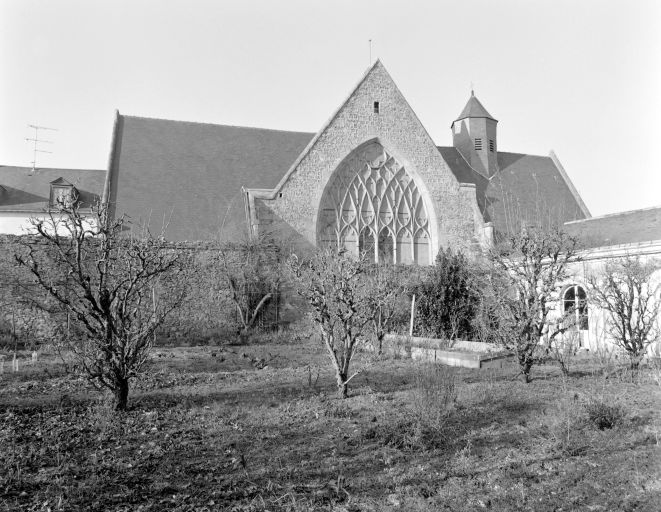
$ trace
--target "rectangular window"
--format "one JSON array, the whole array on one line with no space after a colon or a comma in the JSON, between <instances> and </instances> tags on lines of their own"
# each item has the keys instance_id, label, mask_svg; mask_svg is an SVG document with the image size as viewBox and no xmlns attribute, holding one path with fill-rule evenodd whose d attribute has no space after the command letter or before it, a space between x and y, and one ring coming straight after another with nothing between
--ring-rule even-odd
<instances>
[{"instance_id":1,"label":"rectangular window","mask_svg":"<svg viewBox=\"0 0 661 512\"><path fill-rule=\"evenodd\" d=\"M373 109L374 113L378 114L380 110L380 105L378 101L375 101L373 104Z\"/></svg>"},{"instance_id":2,"label":"rectangular window","mask_svg":"<svg viewBox=\"0 0 661 512\"><path fill-rule=\"evenodd\" d=\"M482 149L482 139L480 138L476 138L474 144L476 152L477 151L481 151Z\"/></svg>"},{"instance_id":3,"label":"rectangular window","mask_svg":"<svg viewBox=\"0 0 661 512\"><path fill-rule=\"evenodd\" d=\"M494 152L494 142L493 140L489 140L489 148L490 152Z\"/></svg>"}]
</instances>

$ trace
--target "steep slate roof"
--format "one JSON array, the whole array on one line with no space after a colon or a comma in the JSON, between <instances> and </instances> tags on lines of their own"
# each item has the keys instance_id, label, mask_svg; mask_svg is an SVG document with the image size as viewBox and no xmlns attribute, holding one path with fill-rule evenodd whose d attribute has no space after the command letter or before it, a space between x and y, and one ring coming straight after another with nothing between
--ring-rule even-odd
<instances>
[{"instance_id":1,"label":"steep slate roof","mask_svg":"<svg viewBox=\"0 0 661 512\"><path fill-rule=\"evenodd\" d=\"M458 121L465 118L487 118L496 121L488 112L471 90L471 96L468 101L466 105L462 111L459 116L455 121Z\"/></svg>"},{"instance_id":2,"label":"steep slate roof","mask_svg":"<svg viewBox=\"0 0 661 512\"><path fill-rule=\"evenodd\" d=\"M67 183L71 184L79 191L79 199L83 207L88 207L97 203L102 193L106 177L106 170L63 169L39 168L31 175L31 167L0 166L0 186L5 190L0 190L0 211L14 212L38 213L48 207L50 196L50 184L60 179Z\"/></svg>"},{"instance_id":3,"label":"steep slate roof","mask_svg":"<svg viewBox=\"0 0 661 512\"><path fill-rule=\"evenodd\" d=\"M566 231L581 238L587 248L661 240L661 206L659 207L649 208L606 215L568 223L563 227Z\"/></svg>"},{"instance_id":4,"label":"steep slate roof","mask_svg":"<svg viewBox=\"0 0 661 512\"><path fill-rule=\"evenodd\" d=\"M241 187L271 189L275 187L315 134L125 116L119 116L112 173L110 202L115 205L117 216L126 212L136 224L149 223L151 231L158 232L166 224L166 238L174 240L235 239L246 235L247 227ZM498 152L500 171L490 180L472 170L455 147L438 147L440 152L459 182L475 184L479 206L486 221L493 222L496 231L502 233L519 228L522 220L527 223L546 222L561 223L586 217L561 172L550 157Z\"/></svg>"},{"instance_id":5,"label":"steep slate roof","mask_svg":"<svg viewBox=\"0 0 661 512\"><path fill-rule=\"evenodd\" d=\"M174 240L231 239L244 236L248 233L241 187L273 188L315 134L125 116L119 116L116 135L110 187L110 202L115 204L116 215L127 213L134 223L148 223L152 232L158 232L166 225L165 237Z\"/></svg>"},{"instance_id":6,"label":"steep slate roof","mask_svg":"<svg viewBox=\"0 0 661 512\"><path fill-rule=\"evenodd\" d=\"M441 153L459 182L475 184L478 203L485 220L494 224L495 231L501 234L520 229L522 222L526 224L561 224L565 222L585 218L586 214L573 193L570 185L564 178L561 171L549 157L503 152L498 152L498 162L499 170L490 180L472 169L455 147L438 147Z\"/></svg>"}]
</instances>

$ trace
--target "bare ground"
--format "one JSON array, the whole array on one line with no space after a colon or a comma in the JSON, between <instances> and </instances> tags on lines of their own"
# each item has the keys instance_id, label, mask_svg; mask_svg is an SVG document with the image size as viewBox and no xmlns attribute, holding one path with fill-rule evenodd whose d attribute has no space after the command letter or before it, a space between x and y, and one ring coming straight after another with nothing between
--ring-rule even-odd
<instances>
[{"instance_id":1,"label":"bare ground","mask_svg":"<svg viewBox=\"0 0 661 512\"><path fill-rule=\"evenodd\" d=\"M160 348L154 351L151 372L131 389L129 412L116 416L107 397L91 389L85 381L67 373L54 357L44 357L35 365L0 374L0 510L184 510L299 511L306 510L365 511L411 510L657 511L661 509L661 388L648 369L634 381L616 374L604 379L601 370L586 360L576 364L573 376L565 379L554 365L535 368L535 380L527 385L515 379L516 368L501 370L452 370L457 397L441 420L431 421L410 403L421 394L415 377L422 365L411 360L362 358L367 370L352 382L350 399L338 400L324 354L314 341L291 344L253 344L244 346ZM589 419L590 403L618 413L612 429ZM430 411L439 405L434 394L426 397Z\"/></svg>"}]
</instances>

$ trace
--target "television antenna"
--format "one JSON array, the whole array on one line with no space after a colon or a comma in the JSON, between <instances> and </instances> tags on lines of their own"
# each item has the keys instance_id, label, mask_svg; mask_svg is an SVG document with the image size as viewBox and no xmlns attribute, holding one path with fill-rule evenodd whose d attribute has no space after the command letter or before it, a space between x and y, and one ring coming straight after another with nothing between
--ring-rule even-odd
<instances>
[{"instance_id":1,"label":"television antenna","mask_svg":"<svg viewBox=\"0 0 661 512\"><path fill-rule=\"evenodd\" d=\"M33 156L31 174L34 174L36 170L37 158L37 153L52 153L52 151L43 150L38 148L38 144L45 143L49 144L53 144L53 141L45 140L39 138L39 131L42 130L59 131L56 129L43 126L28 124L28 128L34 129L34 138L26 138L25 140L29 142L33 142Z\"/></svg>"}]
</instances>

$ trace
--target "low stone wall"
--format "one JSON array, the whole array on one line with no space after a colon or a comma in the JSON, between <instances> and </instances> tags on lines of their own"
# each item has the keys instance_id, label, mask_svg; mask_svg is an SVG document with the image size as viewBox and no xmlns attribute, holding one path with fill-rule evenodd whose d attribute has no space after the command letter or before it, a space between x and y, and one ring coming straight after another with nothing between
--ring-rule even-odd
<instances>
[{"instance_id":1,"label":"low stone wall","mask_svg":"<svg viewBox=\"0 0 661 512\"><path fill-rule=\"evenodd\" d=\"M403 335L389 334L384 337L385 344L397 355L414 359L432 361L451 366L456 366L470 368L501 368L509 363L512 359L512 355L498 346L491 344L458 340L454 342L432 338L407 336Z\"/></svg>"}]
</instances>

